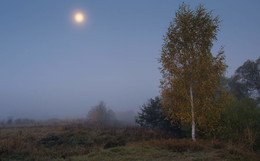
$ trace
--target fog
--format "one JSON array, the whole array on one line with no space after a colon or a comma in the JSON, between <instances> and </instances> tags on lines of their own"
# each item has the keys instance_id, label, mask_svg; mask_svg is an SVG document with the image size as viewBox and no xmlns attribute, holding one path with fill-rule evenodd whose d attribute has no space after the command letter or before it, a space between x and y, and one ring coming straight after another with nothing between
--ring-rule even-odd
<instances>
[{"instance_id":1,"label":"fog","mask_svg":"<svg viewBox=\"0 0 260 161\"><path fill-rule=\"evenodd\" d=\"M68 98L46 97L39 99L32 99L28 100L28 98L24 97L23 98L12 100L1 101L1 120L9 118L17 119L18 118L24 118L42 120L57 118L58 119L65 119L86 118L87 114L91 107L99 102L94 100L94 97L92 101L77 99L72 100L72 98ZM146 98L140 96L143 100L136 101L132 104L130 100L121 100L113 104L116 106L111 106L107 104L109 108L113 110L117 115L120 120L124 118L130 119L128 118L138 111L140 105L146 101ZM52 101L45 101L42 99L56 99ZM126 114L130 110L130 115ZM113 99L109 102L113 103Z\"/></svg>"},{"instance_id":2,"label":"fog","mask_svg":"<svg viewBox=\"0 0 260 161\"><path fill-rule=\"evenodd\" d=\"M159 71L156 67L151 68L158 73L158 74L148 74L150 69L138 71L135 73L130 74L129 70L126 74L118 72L110 72L104 68L103 73L95 74L93 65L93 75L86 72L83 68L81 73L76 74L66 70L70 67L63 66L64 72L64 76L54 67L43 73L39 71L27 75L25 71L23 74L17 75L15 73L9 74L1 69L3 79L0 80L1 93L0 91L0 104L1 110L0 117L5 119L9 117L18 118L48 119L51 118L72 118L85 117L89 109L103 100L107 106L115 111L124 111L131 110L136 111L146 100L159 94L159 90L158 86L159 82Z\"/></svg>"},{"instance_id":3,"label":"fog","mask_svg":"<svg viewBox=\"0 0 260 161\"><path fill-rule=\"evenodd\" d=\"M179 5L179 1L121 1L117 0L107 1L72 1L68 0L46 1L40 1L28 0L27 2L21 1L15 1L15 5L10 1L2 1L0 7L0 112L0 120L22 118L45 120L55 118L62 119L85 118L91 107L97 105L100 101L104 101L107 107L117 113L119 118L126 118L131 115L126 112L137 113L141 105L147 102L147 100L160 94L159 88L161 75L159 70L160 64L158 63L163 37L174 14ZM189 2L192 7L200 3L210 10L214 10L214 14L219 15L223 20L216 44L213 50L214 54L223 44L226 55L226 61L229 66L227 73L230 76L238 66L248 59L255 60L259 55L259 31L260 25L258 16L259 8L259 2L255 1L250 3L238 2L236 7L232 2L210 2L202 0ZM83 26L75 24L72 19L74 12L80 10L85 12L87 19ZM246 13L241 11L241 7L250 8ZM233 5L232 14L229 7Z\"/></svg>"}]
</instances>

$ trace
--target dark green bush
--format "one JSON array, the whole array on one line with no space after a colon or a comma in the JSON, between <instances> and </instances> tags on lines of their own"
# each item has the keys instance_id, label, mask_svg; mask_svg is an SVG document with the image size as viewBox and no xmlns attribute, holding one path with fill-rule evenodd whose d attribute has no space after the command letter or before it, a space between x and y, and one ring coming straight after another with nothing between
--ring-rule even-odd
<instances>
[{"instance_id":1,"label":"dark green bush","mask_svg":"<svg viewBox=\"0 0 260 161\"><path fill-rule=\"evenodd\" d=\"M141 108L140 107L141 112L139 112L137 117L136 118L136 123L140 125L141 127L150 128L156 130L158 130L170 133L173 137L182 137L182 135L180 127L180 122L176 122L175 125L172 125L170 121L171 120L166 120L166 114L161 105L161 98L159 97L155 97L155 99L152 99L152 98L145 104L143 104Z\"/></svg>"},{"instance_id":2,"label":"dark green bush","mask_svg":"<svg viewBox=\"0 0 260 161\"><path fill-rule=\"evenodd\" d=\"M230 140L235 143L244 144L244 145L247 149L254 150L259 150L260 148L260 109L257 105L256 101L252 99L248 98L243 98L239 99L235 98L232 98L226 110L223 114L222 119L222 124L223 130L218 135L218 137L223 139Z\"/></svg>"}]
</instances>

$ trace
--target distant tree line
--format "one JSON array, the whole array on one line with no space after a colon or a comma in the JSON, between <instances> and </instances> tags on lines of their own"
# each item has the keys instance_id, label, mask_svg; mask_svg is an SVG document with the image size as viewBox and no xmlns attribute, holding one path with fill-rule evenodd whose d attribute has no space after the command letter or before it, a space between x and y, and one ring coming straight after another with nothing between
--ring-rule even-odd
<instances>
[{"instance_id":1,"label":"distant tree line","mask_svg":"<svg viewBox=\"0 0 260 161\"><path fill-rule=\"evenodd\" d=\"M14 119L10 117L11 118L9 118L6 120L2 120L0 123L1 125L5 125L18 124L31 124L37 122L33 119L22 118Z\"/></svg>"}]
</instances>

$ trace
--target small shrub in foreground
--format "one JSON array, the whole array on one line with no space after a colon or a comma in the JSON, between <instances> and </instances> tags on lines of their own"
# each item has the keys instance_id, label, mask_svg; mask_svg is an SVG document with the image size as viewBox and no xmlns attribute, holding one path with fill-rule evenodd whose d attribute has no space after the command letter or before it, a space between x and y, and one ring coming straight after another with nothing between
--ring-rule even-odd
<instances>
[{"instance_id":1,"label":"small shrub in foreground","mask_svg":"<svg viewBox=\"0 0 260 161\"><path fill-rule=\"evenodd\" d=\"M189 139L171 139L165 140L167 139L162 139L160 140L152 140L151 143L157 146L168 149L168 150L172 150L174 152L184 152L188 151L195 152L203 150L205 148L199 143L201 142L197 141L195 142Z\"/></svg>"}]
</instances>

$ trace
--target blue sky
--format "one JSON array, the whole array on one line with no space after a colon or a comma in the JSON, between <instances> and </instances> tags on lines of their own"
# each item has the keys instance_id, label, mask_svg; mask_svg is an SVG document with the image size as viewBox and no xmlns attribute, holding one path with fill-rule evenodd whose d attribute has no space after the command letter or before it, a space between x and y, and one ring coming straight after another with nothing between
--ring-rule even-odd
<instances>
[{"instance_id":1,"label":"blue sky","mask_svg":"<svg viewBox=\"0 0 260 161\"><path fill-rule=\"evenodd\" d=\"M159 81L161 75L158 69L160 65L157 60L160 56L163 35L166 33L169 23L174 17L175 12L182 1L176 0L90 0L41 0L1 0L0 5L0 109L0 118L13 117L45 118L58 117L84 117L90 107L95 105L102 100L112 109L122 111L131 109L136 110L150 98L159 95ZM209 10L213 10L213 14L219 16L222 21L216 44L213 50L214 54L221 46L225 48L226 62L229 66L227 73L228 76L232 75L237 67L241 65L248 59L257 59L260 55L260 0L238 0L214 1L200 0L184 1L194 7L201 3ZM80 11L87 15L87 20L82 26L73 22L73 13Z\"/></svg>"}]
</instances>

